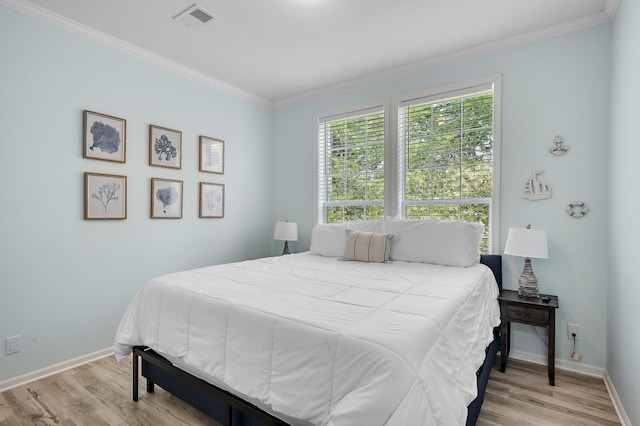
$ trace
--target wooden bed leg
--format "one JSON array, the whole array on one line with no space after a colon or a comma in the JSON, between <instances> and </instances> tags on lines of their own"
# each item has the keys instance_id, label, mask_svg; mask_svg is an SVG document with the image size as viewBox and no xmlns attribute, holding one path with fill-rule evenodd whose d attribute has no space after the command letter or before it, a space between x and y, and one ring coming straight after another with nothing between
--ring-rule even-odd
<instances>
[{"instance_id":1,"label":"wooden bed leg","mask_svg":"<svg viewBox=\"0 0 640 426\"><path fill-rule=\"evenodd\" d=\"M139 381L138 373L139 361L139 357L135 351L134 349L133 356L133 401L136 402L138 401L138 379Z\"/></svg>"}]
</instances>

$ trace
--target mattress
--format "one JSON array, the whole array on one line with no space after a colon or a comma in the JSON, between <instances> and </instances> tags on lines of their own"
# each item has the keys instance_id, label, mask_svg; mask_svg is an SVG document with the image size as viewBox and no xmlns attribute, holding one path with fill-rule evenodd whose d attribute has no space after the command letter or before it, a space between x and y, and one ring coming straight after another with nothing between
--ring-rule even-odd
<instances>
[{"instance_id":1,"label":"mattress","mask_svg":"<svg viewBox=\"0 0 640 426\"><path fill-rule=\"evenodd\" d=\"M491 270L481 263L465 269L412 262L395 262L380 264L343 261L333 258L302 253L293 255L219 265L161 276L148 282L131 301L117 330L114 348L117 359L122 360L138 345L147 346L168 357L187 370L209 378L294 424L331 425L452 425L465 423L468 405L476 396L476 371L484 360L485 348L493 339L493 328L499 324L498 288Z\"/></svg>"}]
</instances>

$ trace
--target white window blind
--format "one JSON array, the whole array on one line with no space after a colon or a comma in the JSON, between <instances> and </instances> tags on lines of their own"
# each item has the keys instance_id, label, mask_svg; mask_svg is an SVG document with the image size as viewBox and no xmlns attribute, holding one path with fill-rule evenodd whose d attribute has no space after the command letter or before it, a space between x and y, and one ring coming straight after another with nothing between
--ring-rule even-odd
<instances>
[{"instance_id":1,"label":"white window blind","mask_svg":"<svg viewBox=\"0 0 640 426\"><path fill-rule=\"evenodd\" d=\"M385 172L384 167L385 129L384 108L381 106L328 117L320 118L318 124L318 223L339 222L361 219L374 219L384 216L384 188Z\"/></svg>"},{"instance_id":2,"label":"white window blind","mask_svg":"<svg viewBox=\"0 0 640 426\"><path fill-rule=\"evenodd\" d=\"M481 252L489 252L493 206L493 150L494 122L493 117L494 105L493 84L487 84L440 95L418 98L399 102L398 113L398 211L400 216L410 219L464 220L484 223L485 233L481 246Z\"/></svg>"}]
</instances>

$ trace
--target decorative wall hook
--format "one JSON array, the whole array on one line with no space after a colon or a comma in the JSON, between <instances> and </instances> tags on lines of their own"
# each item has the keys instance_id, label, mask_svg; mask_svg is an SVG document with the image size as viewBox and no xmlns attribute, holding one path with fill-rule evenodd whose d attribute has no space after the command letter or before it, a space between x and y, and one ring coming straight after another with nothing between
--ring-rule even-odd
<instances>
[{"instance_id":1,"label":"decorative wall hook","mask_svg":"<svg viewBox=\"0 0 640 426\"><path fill-rule=\"evenodd\" d=\"M571 216L575 218L581 218L589 212L589 208L584 202L578 201L574 201L569 203L565 211Z\"/></svg>"},{"instance_id":2,"label":"decorative wall hook","mask_svg":"<svg viewBox=\"0 0 640 426\"><path fill-rule=\"evenodd\" d=\"M560 156L564 154L568 151L569 147L564 145L563 146L564 139L559 135L554 138L554 147L550 148L549 149L549 150L553 155Z\"/></svg>"},{"instance_id":3,"label":"decorative wall hook","mask_svg":"<svg viewBox=\"0 0 640 426\"><path fill-rule=\"evenodd\" d=\"M544 172L543 170L534 170L529 178L524 185L521 197L528 200L539 200L549 198L551 197L551 189L549 185L543 182L537 180L537 175Z\"/></svg>"}]
</instances>

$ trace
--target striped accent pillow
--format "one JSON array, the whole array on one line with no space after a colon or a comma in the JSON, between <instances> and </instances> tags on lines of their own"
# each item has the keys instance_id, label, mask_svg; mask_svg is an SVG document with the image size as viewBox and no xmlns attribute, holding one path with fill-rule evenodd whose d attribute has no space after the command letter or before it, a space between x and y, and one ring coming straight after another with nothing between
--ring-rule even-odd
<instances>
[{"instance_id":1,"label":"striped accent pillow","mask_svg":"<svg viewBox=\"0 0 640 426\"><path fill-rule=\"evenodd\" d=\"M346 229L346 243L343 260L350 261L376 262L381 263L389 261L391 249L391 241L394 235L366 232L362 232Z\"/></svg>"}]
</instances>

